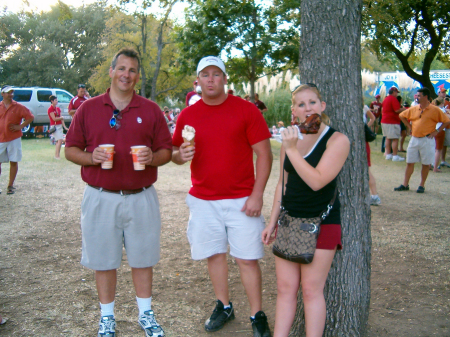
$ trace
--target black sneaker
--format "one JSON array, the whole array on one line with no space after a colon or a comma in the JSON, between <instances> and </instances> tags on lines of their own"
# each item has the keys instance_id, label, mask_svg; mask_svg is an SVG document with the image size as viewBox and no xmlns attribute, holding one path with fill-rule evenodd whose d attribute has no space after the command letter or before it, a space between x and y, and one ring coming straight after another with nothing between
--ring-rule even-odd
<instances>
[{"instance_id":1,"label":"black sneaker","mask_svg":"<svg viewBox=\"0 0 450 337\"><path fill-rule=\"evenodd\" d=\"M419 193L424 193L425 192L425 188L421 186L419 186L416 192Z\"/></svg>"},{"instance_id":2,"label":"black sneaker","mask_svg":"<svg viewBox=\"0 0 450 337\"><path fill-rule=\"evenodd\" d=\"M211 316L205 323L205 330L209 332L213 332L222 329L225 323L235 318L234 310L231 301L229 304L231 308L224 309L224 304L219 300L217 300L217 304Z\"/></svg>"},{"instance_id":3,"label":"black sneaker","mask_svg":"<svg viewBox=\"0 0 450 337\"><path fill-rule=\"evenodd\" d=\"M251 324L252 324L253 334L254 337L271 337L271 333L270 330L265 313L261 311L260 311L255 314L255 318L254 319L250 318Z\"/></svg>"},{"instance_id":4,"label":"black sneaker","mask_svg":"<svg viewBox=\"0 0 450 337\"><path fill-rule=\"evenodd\" d=\"M400 185L399 187L394 188L394 191L408 191L409 189L409 185L405 186L404 185Z\"/></svg>"}]
</instances>

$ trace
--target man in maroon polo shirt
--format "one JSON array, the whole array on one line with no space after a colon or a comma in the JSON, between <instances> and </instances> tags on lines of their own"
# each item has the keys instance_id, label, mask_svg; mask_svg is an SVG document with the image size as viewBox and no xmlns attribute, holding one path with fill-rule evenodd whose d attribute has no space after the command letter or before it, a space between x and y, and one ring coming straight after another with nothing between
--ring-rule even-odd
<instances>
[{"instance_id":1,"label":"man in maroon polo shirt","mask_svg":"<svg viewBox=\"0 0 450 337\"><path fill-rule=\"evenodd\" d=\"M77 92L77 96L73 97L70 102L68 107L68 111L69 115L73 117L78 108L89 98L86 94L86 88L85 84L79 84L78 87Z\"/></svg>"},{"instance_id":2,"label":"man in maroon polo shirt","mask_svg":"<svg viewBox=\"0 0 450 337\"><path fill-rule=\"evenodd\" d=\"M157 104L136 94L134 88L139 79L140 61L137 52L131 49L122 49L113 58L109 72L111 79L111 86L105 94L90 99L81 105L74 118L66 138L65 154L67 159L81 166L81 178L87 183L81 207L82 251L81 264L95 271L96 281L101 310L98 336L115 337L114 303L116 282L116 270L120 266L122 257L122 246L125 246L135 288L139 312L138 322L148 336L159 337L164 335L164 331L156 321L151 307L152 291L152 268L160 259L160 236L161 224L158 199L153 185L157 179L157 167L165 164L171 160L172 147L170 134L163 115ZM98 146L104 144L114 144L113 165L111 169L102 169L101 164L108 160L108 153ZM140 164L144 165L144 170L134 170L130 146L144 145L137 156Z\"/></svg>"}]
</instances>

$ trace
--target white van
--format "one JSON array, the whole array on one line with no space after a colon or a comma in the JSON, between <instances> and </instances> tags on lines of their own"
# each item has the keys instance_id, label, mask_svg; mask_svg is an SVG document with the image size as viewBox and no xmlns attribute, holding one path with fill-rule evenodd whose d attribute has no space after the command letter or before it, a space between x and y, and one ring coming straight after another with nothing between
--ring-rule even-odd
<instances>
[{"instance_id":1,"label":"white van","mask_svg":"<svg viewBox=\"0 0 450 337\"><path fill-rule=\"evenodd\" d=\"M14 90L14 95L13 100L17 101L28 108L34 116L34 121L28 126L23 129L24 134L29 132L33 126L40 125L49 125L50 123L48 113L48 109L51 104L49 98L52 94L58 98L58 106L61 110L61 115L64 119L68 127L71 121L71 117L68 113L68 106L73 95L63 89L55 88L29 87L12 87ZM3 99L0 95L0 101Z\"/></svg>"}]
</instances>

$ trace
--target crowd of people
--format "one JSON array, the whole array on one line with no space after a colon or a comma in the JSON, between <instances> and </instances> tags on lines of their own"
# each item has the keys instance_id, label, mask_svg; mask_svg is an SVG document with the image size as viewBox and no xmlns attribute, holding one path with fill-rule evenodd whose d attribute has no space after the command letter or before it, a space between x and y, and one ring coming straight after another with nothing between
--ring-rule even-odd
<instances>
[{"instance_id":1,"label":"crowd of people","mask_svg":"<svg viewBox=\"0 0 450 337\"><path fill-rule=\"evenodd\" d=\"M417 90L412 104L403 101L397 87L391 87L388 92L388 96L381 102L381 96L376 94L375 99L365 111L374 115L375 120L367 123L377 133L379 120L382 128L383 138L381 150L384 154L386 160L399 161L404 161L405 157L400 157L399 152L406 152L406 168L404 180L400 186L394 188L394 191L409 191L409 181L414 169L414 164L418 162L422 163L421 172L421 180L416 192L425 193L425 183L430 170L436 173L440 173L442 167L450 167L450 165L446 160L447 147L450 146L450 98L447 94L447 89L440 87L437 98L433 100L430 89L424 87ZM381 201L376 193L376 185L375 180L369 169L369 184L371 191L371 205L379 205ZM412 135L408 145L408 149L404 150L404 143L407 135ZM368 159L370 167L370 148L367 143Z\"/></svg>"},{"instance_id":2,"label":"crowd of people","mask_svg":"<svg viewBox=\"0 0 450 337\"><path fill-rule=\"evenodd\" d=\"M324 112L326 105L317 86L312 83L300 85L292 92L291 103L292 120L301 124L311 115L318 116L315 132L306 133L299 142L299 129L292 125L285 127L282 121L269 132L263 114L267 109L257 96L254 103L225 91L227 72L224 64L217 56L202 57L197 67L197 79L186 99L186 108L181 111L165 107L161 110L157 104L136 94L135 85L139 80L140 58L135 50L123 48L113 57L109 71L111 85L104 94L84 100L83 84L69 109L74 118L66 136L65 157L81 168L81 178L86 184L81 205L81 264L94 271L100 309L98 337L114 337L116 333L115 302L117 271L121 264L123 246L127 252L139 312L137 322L147 337L161 337L166 334L158 322L152 304L153 267L160 259L161 218L155 184L159 167L171 161L178 165L190 163L192 185L185 200L190 212L187 228L192 260L205 260L217 303L203 328L210 333L219 330L236 316L229 287L227 252L236 260L250 307L249 318L254 337L268 337L272 335L262 303L262 278L259 261L264 255L264 246L276 241L282 202L284 214L296 219L316 217L328 208L327 216L322 218L313 260L310 264L299 263L276 254L277 299L273 337L287 337L295 318L298 290L303 292L306 336L322 336L326 320L325 283L336 251L342 249L340 205L337 179L350 151L350 142L346 136L329 126L330 120ZM431 163L436 167L434 142L445 128L450 128L450 120L441 109L442 99L430 104L430 91L426 88L418 89L416 105L408 110L400 105L397 88L390 88L388 97L381 103L379 96L363 113L364 121L376 130L380 121L386 141L386 159L396 161L406 160L397 153L401 133L400 120L405 124L406 133L413 131L407 150L405 181L396 191L408 190L415 162L422 162L422 181L417 192L424 193L424 185ZM7 86L1 89L3 100L0 104L0 162L10 162L11 171L8 192L14 191L13 184L21 156L20 130L34 119L27 109L12 100L12 88ZM271 214L267 226L262 215L263 197L273 161L270 139L275 132L281 135L280 174L275 190ZM58 132L65 126L59 110L56 97L52 96L49 115ZM380 204L375 179L369 169L371 204ZM191 141L185 138L184 130L196 130ZM444 147L435 154L445 162ZM370 146L366 145L370 168ZM58 146L54 157L60 157Z\"/></svg>"}]
</instances>

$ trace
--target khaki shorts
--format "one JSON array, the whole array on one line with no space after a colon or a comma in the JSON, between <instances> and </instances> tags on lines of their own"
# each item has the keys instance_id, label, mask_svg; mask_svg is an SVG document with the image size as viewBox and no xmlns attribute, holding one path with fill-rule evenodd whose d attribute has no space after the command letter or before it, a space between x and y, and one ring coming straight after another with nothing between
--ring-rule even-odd
<instances>
[{"instance_id":1,"label":"khaki shorts","mask_svg":"<svg viewBox=\"0 0 450 337\"><path fill-rule=\"evenodd\" d=\"M20 162L22 158L22 152L21 139L20 137L18 138L8 142L4 142L0 143L0 163L13 162Z\"/></svg>"},{"instance_id":2,"label":"khaki shorts","mask_svg":"<svg viewBox=\"0 0 450 337\"><path fill-rule=\"evenodd\" d=\"M122 196L118 194L103 192L87 185L85 189L81 207L82 255L81 264L93 270L110 270L119 268L122 260L122 250L125 245L129 266L135 268L144 268L154 266L160 259L160 238L161 224L159 208L159 203L156 192L153 186L140 193Z\"/></svg>"},{"instance_id":3,"label":"khaki shorts","mask_svg":"<svg viewBox=\"0 0 450 337\"><path fill-rule=\"evenodd\" d=\"M241 210L245 203L248 197L235 199L211 200L207 200L199 199L189 194L187 195L186 202L190 209L190 214L187 232L188 239L191 246L191 253L192 259L197 260L204 259L217 254L226 253L229 244L230 248L230 255L245 260L256 260L264 257L264 247L262 241L262 232L265 227L263 216L257 217L249 217Z\"/></svg>"},{"instance_id":4,"label":"khaki shorts","mask_svg":"<svg viewBox=\"0 0 450 337\"><path fill-rule=\"evenodd\" d=\"M435 149L435 139L426 137L418 138L412 136L409 142L407 150L406 161L408 163L413 163L420 162L424 165L429 165L434 163Z\"/></svg>"},{"instance_id":5,"label":"khaki shorts","mask_svg":"<svg viewBox=\"0 0 450 337\"><path fill-rule=\"evenodd\" d=\"M401 136L401 129L400 124L387 124L383 123L381 124L382 128L382 135L388 139L399 139Z\"/></svg>"},{"instance_id":6,"label":"khaki shorts","mask_svg":"<svg viewBox=\"0 0 450 337\"><path fill-rule=\"evenodd\" d=\"M448 147L449 145L450 147L450 129L446 129L445 132L445 136L444 143L443 145Z\"/></svg>"},{"instance_id":7,"label":"khaki shorts","mask_svg":"<svg viewBox=\"0 0 450 337\"><path fill-rule=\"evenodd\" d=\"M53 136L56 141L61 140L63 140L64 136L63 130L63 126L61 124L59 125L54 125L56 126L56 130L53 134Z\"/></svg>"}]
</instances>

